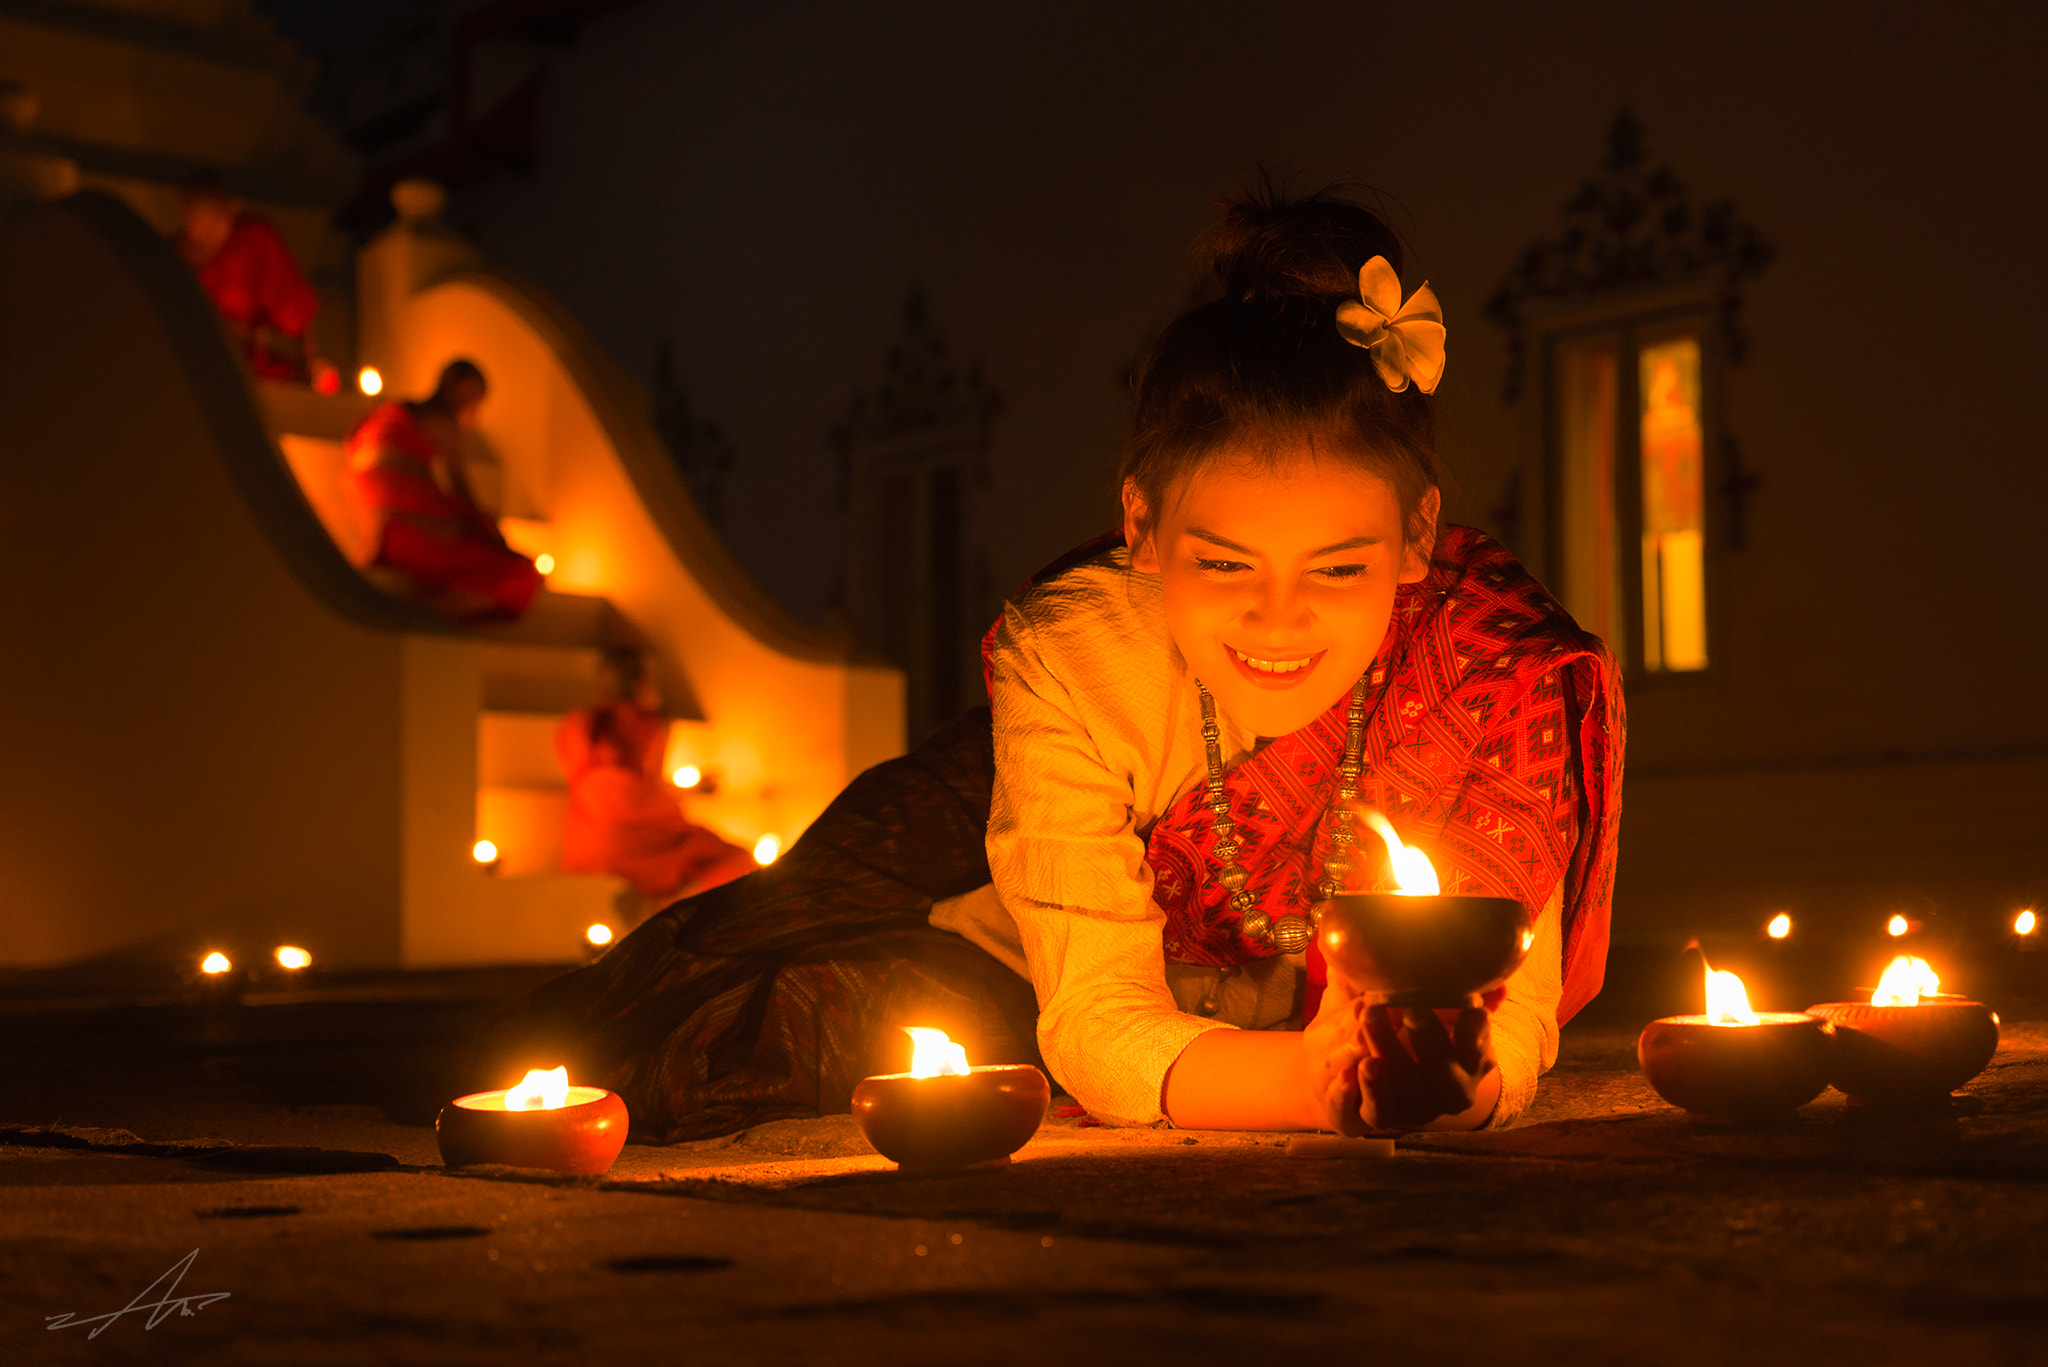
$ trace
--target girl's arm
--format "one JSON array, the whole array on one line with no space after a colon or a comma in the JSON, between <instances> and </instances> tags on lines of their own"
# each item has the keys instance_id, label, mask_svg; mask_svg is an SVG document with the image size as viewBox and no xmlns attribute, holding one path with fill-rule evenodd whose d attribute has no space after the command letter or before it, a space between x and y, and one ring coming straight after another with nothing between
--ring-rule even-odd
<instances>
[{"instance_id":1,"label":"girl's arm","mask_svg":"<svg viewBox=\"0 0 2048 1367\"><path fill-rule=\"evenodd\" d=\"M1330 1130L1353 1135L1393 1128L1448 1130L1480 1128L1493 1115L1501 1094L1501 1072L1490 1052L1488 1012L1481 1008L1441 1013L1413 1013L1398 1021L1382 1008L1370 1012L1339 1004L1302 1032L1217 1030L1192 1039L1172 1065L1162 1089L1162 1109L1177 1127L1197 1129Z\"/></svg>"}]
</instances>

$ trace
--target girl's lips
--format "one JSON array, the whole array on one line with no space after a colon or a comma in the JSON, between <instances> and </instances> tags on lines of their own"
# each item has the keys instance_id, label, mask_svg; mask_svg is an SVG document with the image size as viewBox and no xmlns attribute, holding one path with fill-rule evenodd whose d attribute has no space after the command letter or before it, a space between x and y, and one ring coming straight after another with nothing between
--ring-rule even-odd
<instances>
[{"instance_id":1,"label":"girl's lips","mask_svg":"<svg viewBox=\"0 0 2048 1367\"><path fill-rule=\"evenodd\" d=\"M1261 688L1278 691L1292 688L1309 679L1328 651L1320 651L1306 658L1300 666L1286 672L1259 669L1249 664L1239 652L1226 645L1226 655L1241 677Z\"/></svg>"}]
</instances>

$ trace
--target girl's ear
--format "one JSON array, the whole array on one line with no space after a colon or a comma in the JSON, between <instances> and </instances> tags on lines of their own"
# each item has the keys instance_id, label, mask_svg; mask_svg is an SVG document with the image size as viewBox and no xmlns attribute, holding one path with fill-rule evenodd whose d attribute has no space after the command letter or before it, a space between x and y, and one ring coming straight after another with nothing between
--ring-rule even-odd
<instances>
[{"instance_id":1,"label":"girl's ear","mask_svg":"<svg viewBox=\"0 0 2048 1367\"><path fill-rule=\"evenodd\" d=\"M1133 480L1126 480L1122 486L1123 530L1134 570L1147 573L1160 573L1161 566L1153 536L1154 525L1147 502Z\"/></svg>"},{"instance_id":2,"label":"girl's ear","mask_svg":"<svg viewBox=\"0 0 2048 1367\"><path fill-rule=\"evenodd\" d=\"M1405 536L1402 564L1398 583L1414 583L1422 581L1427 575L1436 539L1441 505L1440 491L1432 486L1421 500Z\"/></svg>"}]
</instances>

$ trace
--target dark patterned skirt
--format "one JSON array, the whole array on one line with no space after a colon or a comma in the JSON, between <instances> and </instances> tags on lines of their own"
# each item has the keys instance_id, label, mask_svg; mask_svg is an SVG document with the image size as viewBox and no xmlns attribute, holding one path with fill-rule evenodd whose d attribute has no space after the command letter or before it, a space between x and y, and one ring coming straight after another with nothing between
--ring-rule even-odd
<instances>
[{"instance_id":1,"label":"dark patterned skirt","mask_svg":"<svg viewBox=\"0 0 2048 1367\"><path fill-rule=\"evenodd\" d=\"M1036 1062L1036 1002L1030 985L977 946L928 922L933 903L989 883L984 843L994 771L989 712L979 708L906 755L859 776L774 865L660 911L593 964L546 984L499 1015L486 1038L478 1065L479 1086L508 1086L530 1068L567 1063L572 1081L616 1090L629 1107L635 1141L670 1143L733 1132L764 1121L845 1112L854 1085L867 1074L905 1069L910 1048L904 1025L946 1029L976 1063Z\"/></svg>"}]
</instances>

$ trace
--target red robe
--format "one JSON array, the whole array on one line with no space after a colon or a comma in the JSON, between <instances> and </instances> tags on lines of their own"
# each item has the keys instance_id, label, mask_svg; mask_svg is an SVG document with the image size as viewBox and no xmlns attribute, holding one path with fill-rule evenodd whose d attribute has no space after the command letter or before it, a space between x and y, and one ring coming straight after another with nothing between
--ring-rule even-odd
<instances>
[{"instance_id":1,"label":"red robe","mask_svg":"<svg viewBox=\"0 0 2048 1367\"><path fill-rule=\"evenodd\" d=\"M622 875L643 896L656 900L707 890L755 869L751 853L686 820L677 791L661 771L670 721L629 702L617 701L600 707L579 709L566 718L556 732L557 755L569 782L569 804L564 823L562 866L566 872Z\"/></svg>"},{"instance_id":2,"label":"red robe","mask_svg":"<svg viewBox=\"0 0 2048 1367\"><path fill-rule=\"evenodd\" d=\"M489 598L497 615L518 616L529 606L543 579L531 560L508 548L492 519L465 498L445 490L434 477L448 457L422 432L403 403L389 403L372 410L346 438L347 482L373 552L368 563L403 571L423 598L451 590L466 590Z\"/></svg>"},{"instance_id":3,"label":"red robe","mask_svg":"<svg viewBox=\"0 0 2048 1367\"><path fill-rule=\"evenodd\" d=\"M221 248L197 270L199 281L238 338L255 373L262 378L304 381L308 376L301 346L279 344L285 339L302 339L318 310L318 298L298 268L288 247L268 220L245 212L237 219Z\"/></svg>"}]
</instances>

